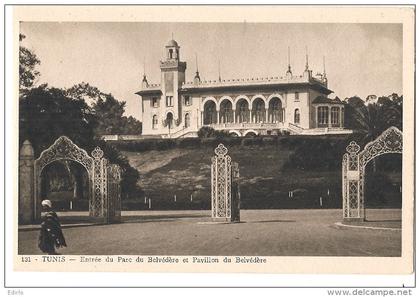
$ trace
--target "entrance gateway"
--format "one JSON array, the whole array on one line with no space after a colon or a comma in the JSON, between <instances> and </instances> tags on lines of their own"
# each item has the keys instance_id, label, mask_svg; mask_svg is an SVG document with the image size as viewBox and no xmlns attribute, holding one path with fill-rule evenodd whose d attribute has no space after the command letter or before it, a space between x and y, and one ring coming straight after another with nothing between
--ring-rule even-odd
<instances>
[{"instance_id":1,"label":"entrance gateway","mask_svg":"<svg viewBox=\"0 0 420 297\"><path fill-rule=\"evenodd\" d=\"M34 154L32 146L28 140L24 142L20 152L19 167L19 220L21 224L26 224L38 221L41 216L41 200L43 199L41 191L41 185L42 173L46 166L54 162L68 160L76 162L83 166L87 173L89 186L89 216L93 219L101 221L105 223L111 223L120 221L121 213L121 191L120 186L121 174L119 165L109 163L107 159L103 157L104 153L99 147L96 147L89 156L87 152L76 145L66 136L61 136L47 149L43 151L38 159L34 160Z\"/></svg>"},{"instance_id":2,"label":"entrance gateway","mask_svg":"<svg viewBox=\"0 0 420 297\"><path fill-rule=\"evenodd\" d=\"M342 166L342 185L343 207L343 221L363 221L366 219L365 206L365 167L371 160L381 155L391 153L397 153L402 154L402 133L397 127L390 127L377 138L373 141L367 144L361 152L360 147L355 141L350 142L346 149L347 152L343 155Z\"/></svg>"},{"instance_id":3,"label":"entrance gateway","mask_svg":"<svg viewBox=\"0 0 420 297\"><path fill-rule=\"evenodd\" d=\"M211 212L213 220L223 220L231 222L240 222L240 202L239 179L239 168L238 163L232 162L231 158L228 154L228 149L223 144L219 144L215 150L215 155L212 159L211 172L211 205L212 209Z\"/></svg>"}]
</instances>

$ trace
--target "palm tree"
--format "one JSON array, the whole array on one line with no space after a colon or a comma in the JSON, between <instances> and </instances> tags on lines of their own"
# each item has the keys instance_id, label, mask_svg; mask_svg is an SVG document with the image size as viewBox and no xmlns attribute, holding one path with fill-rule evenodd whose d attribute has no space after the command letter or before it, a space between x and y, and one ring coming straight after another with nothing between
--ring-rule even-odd
<instances>
[{"instance_id":1,"label":"palm tree","mask_svg":"<svg viewBox=\"0 0 420 297\"><path fill-rule=\"evenodd\" d=\"M393 94L388 97L379 97L377 102L368 104L357 96L352 97L348 99L348 103L346 107L346 126L349 128L354 130L362 135L361 143L365 144L375 139L384 131L390 127L394 126L402 130L402 96L399 97L397 94ZM373 164L373 171L376 171L376 164L375 160L372 160Z\"/></svg>"},{"instance_id":2,"label":"palm tree","mask_svg":"<svg viewBox=\"0 0 420 297\"><path fill-rule=\"evenodd\" d=\"M379 97L376 103L365 104L365 102L358 97L352 97L348 99L346 121L348 127L364 135L362 141L366 143L375 139L384 131L390 127L394 126L402 130L402 96L400 97L396 97L392 100L387 97Z\"/></svg>"}]
</instances>

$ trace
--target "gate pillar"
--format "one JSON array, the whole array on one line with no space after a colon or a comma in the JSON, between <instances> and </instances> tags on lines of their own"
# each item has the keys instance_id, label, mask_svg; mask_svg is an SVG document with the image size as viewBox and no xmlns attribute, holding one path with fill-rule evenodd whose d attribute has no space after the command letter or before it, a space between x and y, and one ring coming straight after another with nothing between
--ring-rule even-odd
<instances>
[{"instance_id":1,"label":"gate pillar","mask_svg":"<svg viewBox=\"0 0 420 297\"><path fill-rule=\"evenodd\" d=\"M223 144L219 144L215 150L216 155L212 157L211 176L211 187L212 191L211 193L212 209L211 211L213 220L223 220L231 222L239 222L240 216L240 205L239 182L239 169L238 164L231 161L231 157L227 154L228 150Z\"/></svg>"},{"instance_id":2,"label":"gate pillar","mask_svg":"<svg viewBox=\"0 0 420 297\"><path fill-rule=\"evenodd\" d=\"M34 212L34 182L33 184L34 176L34 152L33 148L31 144L28 140L25 140L19 153L19 224L28 224L32 222L34 218L33 216Z\"/></svg>"},{"instance_id":3,"label":"gate pillar","mask_svg":"<svg viewBox=\"0 0 420 297\"><path fill-rule=\"evenodd\" d=\"M360 198L361 197L360 192L361 186L359 164L359 156L360 146L356 142L352 141L346 148L347 153L344 154L343 159L343 217L344 221L364 221L364 207L363 203Z\"/></svg>"},{"instance_id":4,"label":"gate pillar","mask_svg":"<svg viewBox=\"0 0 420 297\"><path fill-rule=\"evenodd\" d=\"M107 172L106 159L103 158L103 151L97 146L92 152L93 162L92 193L89 205L89 213L90 217L105 218L106 212L104 205L106 198L106 184Z\"/></svg>"},{"instance_id":5,"label":"gate pillar","mask_svg":"<svg viewBox=\"0 0 420 297\"><path fill-rule=\"evenodd\" d=\"M121 178L120 167L115 164L109 164L107 168L107 193L105 205L106 209L106 223L116 223L121 221L121 193L120 184Z\"/></svg>"}]
</instances>

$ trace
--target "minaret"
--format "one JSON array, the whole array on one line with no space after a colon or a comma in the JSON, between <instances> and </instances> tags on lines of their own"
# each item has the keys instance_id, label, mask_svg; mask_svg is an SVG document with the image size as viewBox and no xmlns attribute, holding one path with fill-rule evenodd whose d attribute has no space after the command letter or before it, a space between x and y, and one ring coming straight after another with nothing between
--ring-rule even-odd
<instances>
[{"instance_id":1,"label":"minaret","mask_svg":"<svg viewBox=\"0 0 420 297\"><path fill-rule=\"evenodd\" d=\"M194 79L194 85L196 85L200 84L201 81L198 68L198 63L197 54L195 55L196 61L196 73Z\"/></svg>"},{"instance_id":2,"label":"minaret","mask_svg":"<svg viewBox=\"0 0 420 297\"><path fill-rule=\"evenodd\" d=\"M286 77L290 79L291 77L292 79L292 74L290 62L290 45L288 48L288 69L286 73Z\"/></svg>"},{"instance_id":3,"label":"minaret","mask_svg":"<svg viewBox=\"0 0 420 297\"><path fill-rule=\"evenodd\" d=\"M162 97L166 101L165 110L166 114L172 116L175 123L179 123L182 117L181 98L179 91L185 81L186 62L182 62L180 59L180 47L174 39L170 39L165 46L165 59L160 62L161 78L161 87Z\"/></svg>"}]
</instances>

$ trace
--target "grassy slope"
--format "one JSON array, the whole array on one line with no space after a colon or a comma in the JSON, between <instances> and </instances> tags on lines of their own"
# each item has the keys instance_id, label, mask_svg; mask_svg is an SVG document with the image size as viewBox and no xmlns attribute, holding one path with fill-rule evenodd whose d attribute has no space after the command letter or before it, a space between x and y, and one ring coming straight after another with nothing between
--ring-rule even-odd
<instances>
[{"instance_id":1,"label":"grassy slope","mask_svg":"<svg viewBox=\"0 0 420 297\"><path fill-rule=\"evenodd\" d=\"M239 163L240 169L241 204L242 208L314 207L319 208L319 197L323 196L323 207L340 207L341 195L340 191L341 175L340 170L324 172L291 170L283 171L283 166L292 152L282 146L235 146L230 153L233 160ZM147 197L152 197L153 207L168 208L208 208L210 204L210 166L214 148L186 149L177 149L136 153L130 152L123 152L129 159L131 165L138 169L141 175L139 183L144 190ZM288 198L288 192L298 190L294 198ZM174 195L177 195L177 203L174 202ZM193 195L193 202L190 201L190 195ZM330 196L326 195L329 189Z\"/></svg>"}]
</instances>

